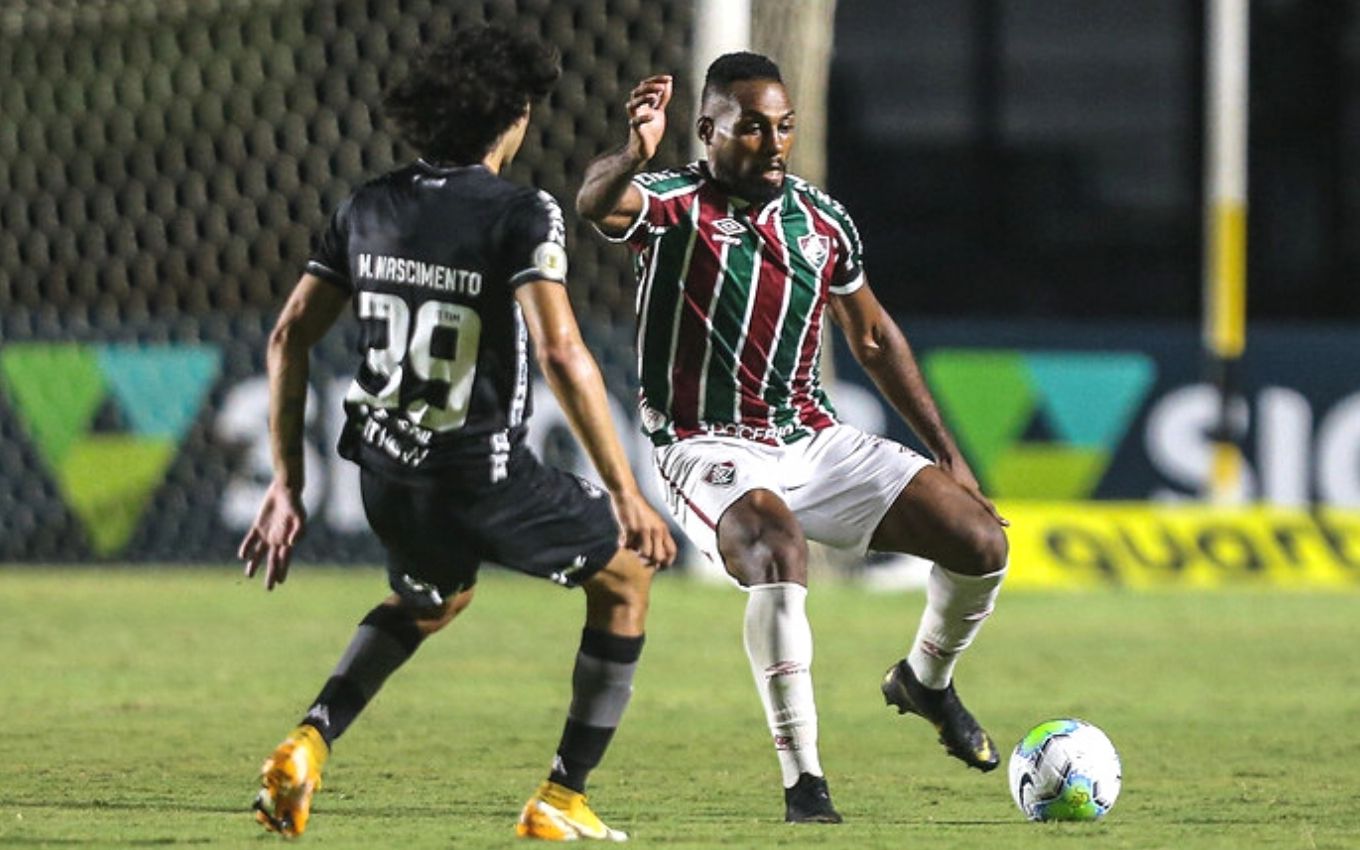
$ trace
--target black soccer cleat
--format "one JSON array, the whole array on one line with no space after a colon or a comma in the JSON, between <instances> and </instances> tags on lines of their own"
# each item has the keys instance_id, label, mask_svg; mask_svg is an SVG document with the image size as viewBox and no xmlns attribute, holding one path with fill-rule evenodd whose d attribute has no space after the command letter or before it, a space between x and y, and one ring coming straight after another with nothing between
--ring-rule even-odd
<instances>
[{"instance_id":1,"label":"black soccer cleat","mask_svg":"<svg viewBox=\"0 0 1360 850\"><path fill-rule=\"evenodd\" d=\"M842 817L833 806L825 778L806 773L801 773L794 786L785 789L786 814L785 821L789 823L842 823Z\"/></svg>"},{"instance_id":2,"label":"black soccer cleat","mask_svg":"<svg viewBox=\"0 0 1360 850\"><path fill-rule=\"evenodd\" d=\"M939 741L949 753L969 766L988 773L999 765L999 758L993 741L958 698L952 682L942 690L928 688L919 681L904 658L888 669L880 686L887 705L898 707L899 714L913 713L923 717L934 725L939 735Z\"/></svg>"}]
</instances>

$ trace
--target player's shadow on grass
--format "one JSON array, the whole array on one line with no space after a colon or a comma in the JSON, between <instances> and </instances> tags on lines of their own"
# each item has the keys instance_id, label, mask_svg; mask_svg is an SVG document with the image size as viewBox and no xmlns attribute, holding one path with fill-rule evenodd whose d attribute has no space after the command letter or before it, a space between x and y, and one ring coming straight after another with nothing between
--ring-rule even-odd
<instances>
[{"instance_id":1,"label":"player's shadow on grass","mask_svg":"<svg viewBox=\"0 0 1360 850\"><path fill-rule=\"evenodd\" d=\"M108 846L108 839L103 837L86 839L40 837L0 836L0 847L55 846L78 846L91 845ZM168 837L166 838L136 839L120 842L124 846L132 847L155 846L215 844L218 840L208 837L186 838Z\"/></svg>"},{"instance_id":2,"label":"player's shadow on grass","mask_svg":"<svg viewBox=\"0 0 1360 850\"><path fill-rule=\"evenodd\" d=\"M187 803L171 799L159 798L154 800L136 801L81 800L66 800L55 802L43 802L0 799L0 807L11 807L17 809L54 809L78 811L159 810L251 815L249 805L227 806L217 804ZM0 845L15 837L12 836L0 836Z\"/></svg>"}]
</instances>

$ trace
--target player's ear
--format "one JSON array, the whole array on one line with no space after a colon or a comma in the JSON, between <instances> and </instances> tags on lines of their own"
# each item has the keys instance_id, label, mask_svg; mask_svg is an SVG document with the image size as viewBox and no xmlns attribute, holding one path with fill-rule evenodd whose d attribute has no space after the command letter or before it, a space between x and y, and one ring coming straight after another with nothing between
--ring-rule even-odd
<instances>
[{"instance_id":1,"label":"player's ear","mask_svg":"<svg viewBox=\"0 0 1360 850\"><path fill-rule=\"evenodd\" d=\"M698 118L696 125L697 137L706 145L711 143L713 135L714 125L714 120L709 116L703 115Z\"/></svg>"}]
</instances>

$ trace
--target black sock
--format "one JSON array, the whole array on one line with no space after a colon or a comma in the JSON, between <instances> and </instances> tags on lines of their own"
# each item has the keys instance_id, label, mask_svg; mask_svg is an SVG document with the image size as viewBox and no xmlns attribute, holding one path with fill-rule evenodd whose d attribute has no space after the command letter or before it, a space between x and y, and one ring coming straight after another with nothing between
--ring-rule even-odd
<instances>
[{"instance_id":1,"label":"black sock","mask_svg":"<svg viewBox=\"0 0 1360 850\"><path fill-rule=\"evenodd\" d=\"M624 637L586 627L583 631L573 676L573 699L549 779L579 792L584 792L588 774L602 759L632 693L632 679L644 642L644 637Z\"/></svg>"},{"instance_id":2,"label":"black sock","mask_svg":"<svg viewBox=\"0 0 1360 850\"><path fill-rule=\"evenodd\" d=\"M301 722L316 727L329 746L340 737L378 691L389 676L414 653L424 638L409 610L399 606L379 605L370 611L361 622L342 658Z\"/></svg>"}]
</instances>

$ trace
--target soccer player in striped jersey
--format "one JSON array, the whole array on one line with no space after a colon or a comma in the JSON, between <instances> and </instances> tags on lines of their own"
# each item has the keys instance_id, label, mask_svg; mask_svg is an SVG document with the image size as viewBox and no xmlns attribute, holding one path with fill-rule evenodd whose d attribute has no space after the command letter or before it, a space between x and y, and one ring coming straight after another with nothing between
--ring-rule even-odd
<instances>
[{"instance_id":1,"label":"soccer player in striped jersey","mask_svg":"<svg viewBox=\"0 0 1360 850\"><path fill-rule=\"evenodd\" d=\"M930 720L950 754L986 772L999 764L993 742L959 700L953 684L953 666L992 610L1008 562L1005 523L981 489L941 419L903 334L868 287L858 232L847 210L821 190L785 172L797 119L776 64L764 56L745 52L723 55L708 68L697 126L706 159L670 171L645 171L664 133L673 79L662 75L641 81L630 93L628 142L589 165L576 207L610 239L625 242L637 252L637 347L642 425L654 444L654 461L671 494L669 509L690 538L748 592L743 638L781 766L787 821L838 822L817 753L817 720L810 670L814 645L805 611L808 539L853 549L911 553L934 561L924 613L906 655L889 668L880 687L888 704ZM819 377L821 333L827 316L839 325L858 361L931 452L933 462L900 445L839 423Z\"/></svg>"},{"instance_id":2,"label":"soccer player in striped jersey","mask_svg":"<svg viewBox=\"0 0 1360 850\"><path fill-rule=\"evenodd\" d=\"M535 39L484 26L459 31L426 52L386 97L385 110L421 158L361 186L339 207L284 308L269 342L270 426L275 476L239 552L249 576L264 565L267 590L285 581L295 543L303 531L303 426L309 351L351 304L360 323L363 357L345 403L347 418L339 452L360 466L365 515L387 552L390 595L368 613L304 718L264 762L255 810L261 825L289 836L302 835L330 748L425 638L444 627L471 603L480 563L490 559L525 574L584 589L586 611L564 731L547 777L521 811L517 834L547 840L624 839L626 834L606 826L585 802L586 777L602 758L631 696L653 572L673 560L676 547L665 522L641 496L610 418L601 374L580 335L566 289L565 231L561 211L552 197L498 176L522 143L533 99L546 95L561 73L556 53ZM539 462L523 442L530 410L528 359L536 348L538 363L608 491Z\"/></svg>"}]
</instances>

